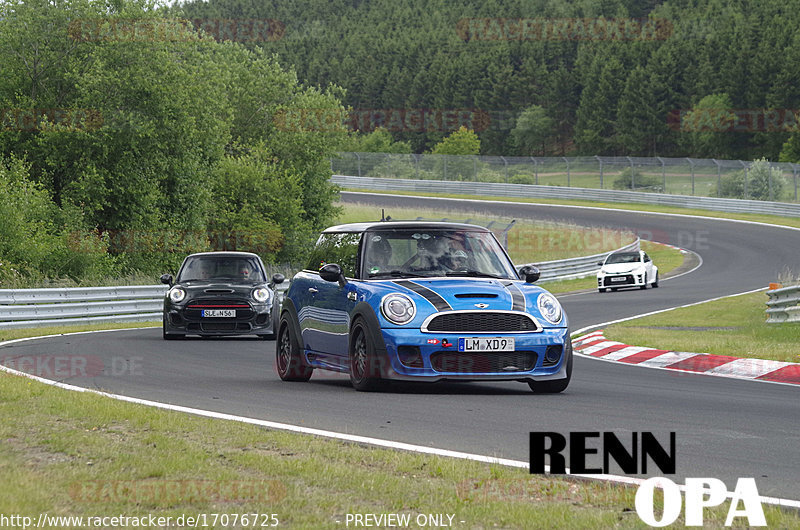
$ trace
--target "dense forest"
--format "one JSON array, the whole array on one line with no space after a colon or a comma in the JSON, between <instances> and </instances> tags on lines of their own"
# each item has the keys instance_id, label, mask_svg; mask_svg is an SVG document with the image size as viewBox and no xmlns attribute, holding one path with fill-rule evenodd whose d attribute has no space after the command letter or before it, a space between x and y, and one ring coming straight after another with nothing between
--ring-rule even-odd
<instances>
[{"instance_id":1,"label":"dense forest","mask_svg":"<svg viewBox=\"0 0 800 530\"><path fill-rule=\"evenodd\" d=\"M324 87L332 83L345 89L344 103L354 110L387 109L477 109L490 115L490 123L474 128L480 135L482 154L511 155L592 155L685 156L750 159L764 157L777 161L783 149L785 160L800 160L800 139L797 135L784 147L798 121L787 109L800 109L800 10L783 0L583 0L572 2L561 0L205 0L185 4L175 12L190 19L268 19L279 22L281 30L269 39L253 39L249 46L261 46L277 55L281 64L292 65L303 82ZM448 132L437 126L422 132L408 127L388 127L395 140L407 141L414 152L426 152ZM595 39L587 26L596 17L612 20L650 18L657 31L607 32ZM550 21L550 32L518 32L512 24L520 19L532 24ZM531 111L522 125L518 123L522 111Z\"/></svg>"}]
</instances>

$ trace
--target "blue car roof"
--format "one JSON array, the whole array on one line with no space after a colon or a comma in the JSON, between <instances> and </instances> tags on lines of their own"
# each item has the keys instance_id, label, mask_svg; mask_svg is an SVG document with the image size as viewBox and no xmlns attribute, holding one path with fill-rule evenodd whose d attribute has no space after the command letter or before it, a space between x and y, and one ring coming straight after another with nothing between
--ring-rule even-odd
<instances>
[{"instance_id":1,"label":"blue car roof","mask_svg":"<svg viewBox=\"0 0 800 530\"><path fill-rule=\"evenodd\" d=\"M368 222L344 224L330 227L324 230L323 233L340 232L362 232L375 230L398 229L419 229L423 228L437 230L463 230L485 232L489 232L490 230L481 226L463 223L447 222L417 221L378 221L376 222Z\"/></svg>"}]
</instances>

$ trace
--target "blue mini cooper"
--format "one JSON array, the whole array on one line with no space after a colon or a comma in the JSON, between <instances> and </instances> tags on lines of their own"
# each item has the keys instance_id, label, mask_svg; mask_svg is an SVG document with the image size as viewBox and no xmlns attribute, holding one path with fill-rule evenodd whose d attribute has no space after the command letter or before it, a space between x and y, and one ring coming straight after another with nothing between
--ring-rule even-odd
<instances>
[{"instance_id":1,"label":"blue mini cooper","mask_svg":"<svg viewBox=\"0 0 800 530\"><path fill-rule=\"evenodd\" d=\"M293 277L282 306L276 349L276 368L283 381L308 381L315 368L348 373L355 390L376 390L387 379L413 381L492 381L513 380L528 383L534 392L551 393L564 391L570 382L573 361L567 319L554 295L532 284L540 277L536 267L522 267L518 272L490 230L479 226L443 222L385 221L334 226L322 232L305 269Z\"/></svg>"}]
</instances>

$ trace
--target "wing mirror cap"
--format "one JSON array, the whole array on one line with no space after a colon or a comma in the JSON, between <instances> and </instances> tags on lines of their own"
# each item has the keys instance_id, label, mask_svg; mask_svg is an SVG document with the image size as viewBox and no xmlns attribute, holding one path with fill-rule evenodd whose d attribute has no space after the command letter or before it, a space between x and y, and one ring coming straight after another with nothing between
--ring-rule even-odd
<instances>
[{"instance_id":1,"label":"wing mirror cap","mask_svg":"<svg viewBox=\"0 0 800 530\"><path fill-rule=\"evenodd\" d=\"M526 283L533 283L539 280L541 274L539 269L537 267L528 265L530 266L524 266L519 269L519 277L525 280Z\"/></svg>"},{"instance_id":2,"label":"wing mirror cap","mask_svg":"<svg viewBox=\"0 0 800 530\"><path fill-rule=\"evenodd\" d=\"M161 283L167 285L172 286L173 282L173 277L169 274L165 274L160 277L160 279Z\"/></svg>"},{"instance_id":3,"label":"wing mirror cap","mask_svg":"<svg viewBox=\"0 0 800 530\"><path fill-rule=\"evenodd\" d=\"M342 269L338 264L332 263L331 264L327 264L321 267L319 271L320 277L324 280L330 282L338 282L340 286L344 286L346 282Z\"/></svg>"}]
</instances>

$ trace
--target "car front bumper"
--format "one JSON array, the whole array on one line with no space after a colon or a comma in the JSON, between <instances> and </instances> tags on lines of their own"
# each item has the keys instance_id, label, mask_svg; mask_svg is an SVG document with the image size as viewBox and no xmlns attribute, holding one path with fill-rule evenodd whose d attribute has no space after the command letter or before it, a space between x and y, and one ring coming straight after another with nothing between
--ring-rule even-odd
<instances>
[{"instance_id":1,"label":"car front bumper","mask_svg":"<svg viewBox=\"0 0 800 530\"><path fill-rule=\"evenodd\" d=\"M270 334L274 332L270 304L250 304L248 309L241 308L236 310L237 314L235 317L202 317L200 311L188 307L188 303L181 305L172 305L165 307L164 313L165 329L168 334L181 334L211 336Z\"/></svg>"},{"instance_id":2,"label":"car front bumper","mask_svg":"<svg viewBox=\"0 0 800 530\"><path fill-rule=\"evenodd\" d=\"M474 334L470 335L442 333L438 334L422 333L417 329L405 329L383 328L382 332L390 367L382 376L388 379L416 381L434 381L447 380L480 381L494 380L499 381L540 381L565 378L567 362L572 353L568 328L547 328L541 332L523 333ZM458 352L458 338L478 336L511 337L515 338L515 350L511 352ZM549 347L551 358L558 354L557 362L548 362L546 356Z\"/></svg>"}]
</instances>

